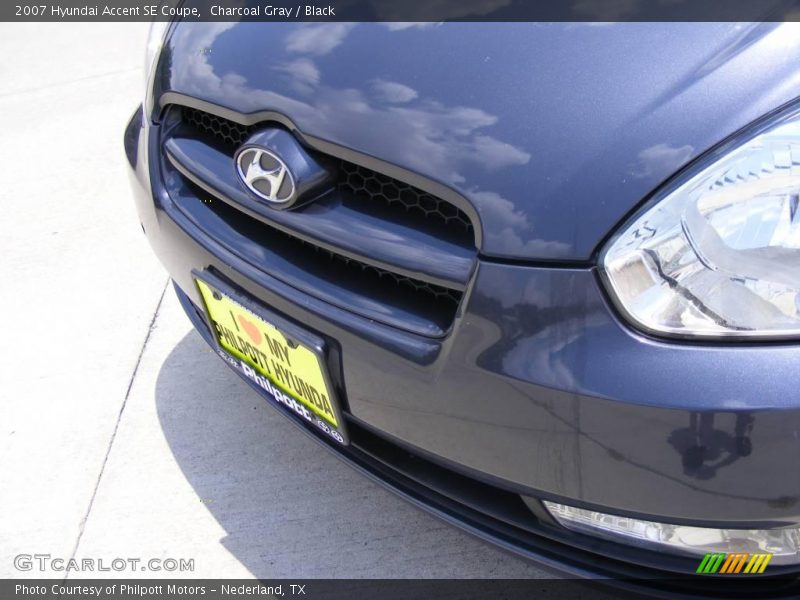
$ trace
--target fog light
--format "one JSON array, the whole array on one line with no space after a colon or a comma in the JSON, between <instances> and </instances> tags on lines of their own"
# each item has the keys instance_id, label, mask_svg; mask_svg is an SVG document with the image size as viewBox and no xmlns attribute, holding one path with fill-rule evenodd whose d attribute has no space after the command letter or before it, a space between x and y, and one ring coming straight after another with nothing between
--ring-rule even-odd
<instances>
[{"instance_id":1,"label":"fog light","mask_svg":"<svg viewBox=\"0 0 800 600\"><path fill-rule=\"evenodd\" d=\"M570 530L627 544L684 555L702 556L708 553L773 553L771 564L792 564L800 562L800 527L772 529L719 529L679 525L643 520L572 507L566 505L544 501L545 507L560 524Z\"/></svg>"}]
</instances>

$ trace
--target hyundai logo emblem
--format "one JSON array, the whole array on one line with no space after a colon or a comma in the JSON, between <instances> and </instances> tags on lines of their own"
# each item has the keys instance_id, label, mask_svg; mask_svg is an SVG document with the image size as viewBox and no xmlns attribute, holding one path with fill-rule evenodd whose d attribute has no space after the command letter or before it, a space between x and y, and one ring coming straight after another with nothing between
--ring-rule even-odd
<instances>
[{"instance_id":1,"label":"hyundai logo emblem","mask_svg":"<svg viewBox=\"0 0 800 600\"><path fill-rule=\"evenodd\" d=\"M275 154L263 148L250 147L242 150L238 155L236 161L237 172L248 189L255 195L271 204L284 206L294 201L295 191L295 184L293 176L282 160Z\"/></svg>"}]
</instances>

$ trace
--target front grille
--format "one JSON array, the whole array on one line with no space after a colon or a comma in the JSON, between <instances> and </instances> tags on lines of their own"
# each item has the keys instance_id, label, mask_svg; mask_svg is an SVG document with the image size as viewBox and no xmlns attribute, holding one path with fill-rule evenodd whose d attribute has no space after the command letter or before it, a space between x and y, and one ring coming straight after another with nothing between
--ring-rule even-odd
<instances>
[{"instance_id":1,"label":"front grille","mask_svg":"<svg viewBox=\"0 0 800 600\"><path fill-rule=\"evenodd\" d=\"M233 199L220 195L193 176L181 178L186 194L179 192L179 206L192 215L196 223L214 221L224 227L232 243L239 243L239 255L246 259L273 256L283 265L291 263L291 277L297 286L311 294L320 296L319 281L325 281L341 291L336 301L348 296L352 298L351 309L369 318L396 325L408 318L407 330L437 337L444 334L453 322L467 285L468 272L458 280L426 275L416 270L420 277L409 276L409 269L402 264L402 253L397 255L399 262L377 259L371 254L342 250L342 240L320 243L290 227L276 226L269 211L261 218L256 218ZM335 179L330 194L347 210L381 226L381 236L391 240L406 232L410 245L415 238L409 232L418 232L441 242L440 264L457 264L450 261L467 260L476 254L473 225L466 214L450 202L387 175L348 161L308 150L333 169ZM245 125L208 112L183 106L173 106L168 110L163 144L173 137L196 140L203 146L232 159L237 148L265 124ZM295 268L308 274L308 281L298 281ZM187 197L201 199L200 203L184 203ZM219 237L220 231L211 227L209 234ZM359 237L348 241L360 245ZM273 273L269 261L263 265ZM300 215L306 210L302 207L295 211ZM235 241L249 239L253 244ZM311 206L325 203L318 199ZM183 175L192 176L191 169Z\"/></svg>"},{"instance_id":2,"label":"front grille","mask_svg":"<svg viewBox=\"0 0 800 600\"><path fill-rule=\"evenodd\" d=\"M337 188L351 198L373 210L378 210L382 207L402 210L412 221L415 217L418 226L430 228L435 233L460 242L465 245L474 244L474 232L472 222L462 210L449 202L387 175L345 160L337 159L338 165ZM187 107L182 107L182 118L184 123L212 138L232 152L249 138L261 125L246 126L210 113Z\"/></svg>"}]
</instances>

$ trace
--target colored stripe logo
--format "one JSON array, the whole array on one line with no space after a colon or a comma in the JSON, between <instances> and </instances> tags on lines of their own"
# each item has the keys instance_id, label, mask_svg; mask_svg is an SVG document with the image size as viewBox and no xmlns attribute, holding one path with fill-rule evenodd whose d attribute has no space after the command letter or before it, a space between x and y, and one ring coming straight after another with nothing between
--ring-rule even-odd
<instances>
[{"instance_id":1,"label":"colored stripe logo","mask_svg":"<svg viewBox=\"0 0 800 600\"><path fill-rule=\"evenodd\" d=\"M748 574L759 574L764 572L773 555L772 553L710 553L705 555L695 573L702 574L737 574L741 573Z\"/></svg>"}]
</instances>

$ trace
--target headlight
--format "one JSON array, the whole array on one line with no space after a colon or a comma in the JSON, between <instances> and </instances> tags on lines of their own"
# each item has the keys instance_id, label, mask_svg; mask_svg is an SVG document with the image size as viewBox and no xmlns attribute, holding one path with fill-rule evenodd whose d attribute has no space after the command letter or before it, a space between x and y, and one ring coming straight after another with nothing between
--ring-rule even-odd
<instances>
[{"instance_id":1,"label":"headlight","mask_svg":"<svg viewBox=\"0 0 800 600\"><path fill-rule=\"evenodd\" d=\"M147 41L145 55L144 75L145 83L145 114L150 116L152 107L152 83L151 79L157 63L164 40L170 24L168 21L155 21L150 26Z\"/></svg>"},{"instance_id":2,"label":"headlight","mask_svg":"<svg viewBox=\"0 0 800 600\"><path fill-rule=\"evenodd\" d=\"M792 564L800 562L800 528L792 528L757 530L721 529L676 525L643 520L597 512L545 501L544 505L550 513L562 526L574 531L637 546L680 554L699 556L710 553L764 553L773 555L757 566L762 573L769 560L775 564Z\"/></svg>"},{"instance_id":3,"label":"headlight","mask_svg":"<svg viewBox=\"0 0 800 600\"><path fill-rule=\"evenodd\" d=\"M619 307L634 323L651 332L682 336L788 337L800 335L800 156L800 116L796 113L738 146L666 194L613 239L601 258L603 275Z\"/></svg>"}]
</instances>

